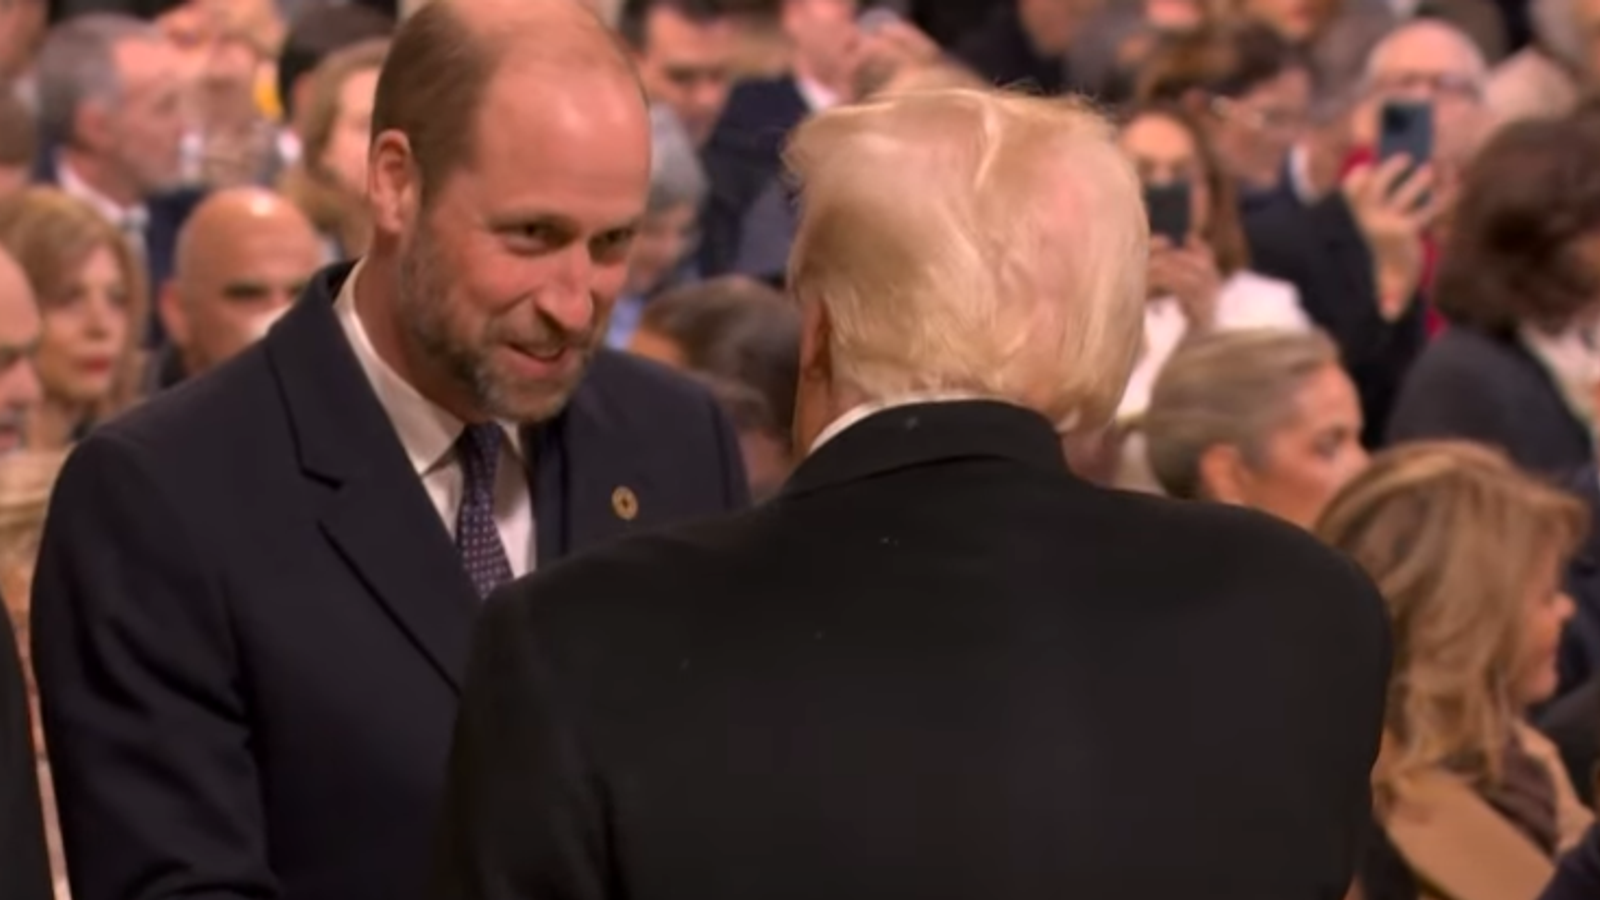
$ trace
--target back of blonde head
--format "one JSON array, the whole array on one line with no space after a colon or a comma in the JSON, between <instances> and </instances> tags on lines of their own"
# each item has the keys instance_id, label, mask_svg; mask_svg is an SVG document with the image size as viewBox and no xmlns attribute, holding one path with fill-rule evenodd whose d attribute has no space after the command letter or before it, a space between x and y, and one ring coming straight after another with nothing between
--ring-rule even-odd
<instances>
[{"instance_id":1,"label":"back of blonde head","mask_svg":"<svg viewBox=\"0 0 1600 900\"><path fill-rule=\"evenodd\" d=\"M1515 695L1527 593L1539 584L1540 567L1563 563L1580 541L1588 518L1580 502L1523 474L1497 452L1466 443L1442 442L1401 446L1375 457L1370 468L1346 487L1325 512L1315 531L1325 542L1349 555L1369 573L1385 598L1393 628L1395 653L1386 712L1386 747L1373 776L1382 802L1420 771L1441 765L1475 782L1495 782L1500 776L1503 750L1521 713Z\"/></svg>"},{"instance_id":2,"label":"back of blonde head","mask_svg":"<svg viewBox=\"0 0 1600 900\"><path fill-rule=\"evenodd\" d=\"M1138 178L1117 148L1111 124L1080 103L982 90L954 89L910 92L821 114L800 128L787 158L802 187L802 213L790 267L791 284L802 303L820 303L829 315L833 377L840 387L871 401L929 392L960 392L1008 401L1042 412L1063 430L1103 424L1114 411L1136 357L1142 332L1148 234Z\"/></svg>"}]
</instances>

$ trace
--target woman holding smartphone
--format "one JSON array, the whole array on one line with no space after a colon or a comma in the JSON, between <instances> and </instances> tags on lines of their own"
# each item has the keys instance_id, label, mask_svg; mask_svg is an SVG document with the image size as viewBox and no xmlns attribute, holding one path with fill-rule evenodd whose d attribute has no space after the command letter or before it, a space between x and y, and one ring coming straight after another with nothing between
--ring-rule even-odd
<instances>
[{"instance_id":1,"label":"woman holding smartphone","mask_svg":"<svg viewBox=\"0 0 1600 900\"><path fill-rule=\"evenodd\" d=\"M1187 335L1228 329L1259 328L1310 329L1294 286L1251 272L1232 186L1197 121L1178 107L1151 106L1138 109L1124 122L1120 144L1133 161L1145 185L1152 234L1148 281L1150 300L1146 308L1144 349L1123 399L1120 416L1127 419L1141 414L1148 404L1151 388L1163 365Z\"/></svg>"}]
</instances>

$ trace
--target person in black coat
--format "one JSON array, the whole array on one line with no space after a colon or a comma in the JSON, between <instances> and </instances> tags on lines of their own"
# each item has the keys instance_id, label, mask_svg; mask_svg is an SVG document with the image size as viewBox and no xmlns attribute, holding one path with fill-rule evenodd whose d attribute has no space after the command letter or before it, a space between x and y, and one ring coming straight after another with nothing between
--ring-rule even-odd
<instances>
[{"instance_id":1,"label":"person in black coat","mask_svg":"<svg viewBox=\"0 0 1600 900\"><path fill-rule=\"evenodd\" d=\"M374 247L358 266L324 270L261 344L98 430L74 451L57 484L35 580L33 638L74 900L260 900L394 900L416 895L424 868L472 626L486 592L514 575L635 531L745 506L747 492L735 438L708 392L658 366L597 349L606 313L625 277L629 230L645 207L649 170L648 114L624 58L588 12L559 0L469 6L438 0L402 28L379 83L373 163ZM491 66L477 106L429 93L425 84L471 81L449 66L515 58L516 67ZM422 123L473 137L470 154L412 155ZM540 55L553 28L588 62L579 78ZM584 116L502 114L514 109L584 109ZM489 13L504 57L484 49Z\"/></svg>"},{"instance_id":2,"label":"person in black coat","mask_svg":"<svg viewBox=\"0 0 1600 900\"><path fill-rule=\"evenodd\" d=\"M1537 900L1591 900L1600 895L1600 826L1591 826L1583 840L1564 857L1559 865L1557 874Z\"/></svg>"},{"instance_id":3,"label":"person in black coat","mask_svg":"<svg viewBox=\"0 0 1600 900\"><path fill-rule=\"evenodd\" d=\"M503 589L478 625L453 752L431 900L818 898L1342 898L1369 815L1368 773L1376 755L1387 664L1387 625L1378 592L1351 564L1300 530L1251 511L1100 490L1067 471L1059 428L1098 428L1114 412L1142 332L1145 227L1138 180L1094 114L1037 97L913 92L802 125L792 150L805 202L793 270L804 322L796 443L810 453L776 501L738 517L627 539Z\"/></svg>"},{"instance_id":4,"label":"person in black coat","mask_svg":"<svg viewBox=\"0 0 1600 900\"><path fill-rule=\"evenodd\" d=\"M10 617L0 613L0 896L10 900L51 900L54 895L43 822L32 726L25 678Z\"/></svg>"}]
</instances>

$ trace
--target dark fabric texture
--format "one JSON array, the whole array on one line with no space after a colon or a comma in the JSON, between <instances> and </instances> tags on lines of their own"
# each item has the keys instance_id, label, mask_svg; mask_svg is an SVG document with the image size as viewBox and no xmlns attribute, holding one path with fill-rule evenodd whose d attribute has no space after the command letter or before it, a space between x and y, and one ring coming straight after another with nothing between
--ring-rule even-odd
<instances>
[{"instance_id":1,"label":"dark fabric texture","mask_svg":"<svg viewBox=\"0 0 1600 900\"><path fill-rule=\"evenodd\" d=\"M451 539L335 318L333 303L350 266L324 270L264 340L221 367L162 394L96 430L69 458L54 492L34 589L33 640L74 900L403 900L419 892L473 624L482 606ZM540 566L633 531L741 507L747 494L736 440L707 391L663 368L602 351L561 415L526 431ZM615 499L622 487L637 498L627 518Z\"/></svg>"},{"instance_id":2,"label":"dark fabric texture","mask_svg":"<svg viewBox=\"0 0 1600 900\"><path fill-rule=\"evenodd\" d=\"M1058 435L1041 416L1001 403L960 402L893 407L848 428L807 458L778 498L744 515L615 543L497 591L477 630L453 755L431 900L734 900L814 900L1227 897L1231 900L1342 900L1370 814L1368 773L1376 755L1388 662L1388 625L1379 594L1355 566L1302 531L1250 511L1101 490L1067 472Z\"/></svg>"}]
</instances>

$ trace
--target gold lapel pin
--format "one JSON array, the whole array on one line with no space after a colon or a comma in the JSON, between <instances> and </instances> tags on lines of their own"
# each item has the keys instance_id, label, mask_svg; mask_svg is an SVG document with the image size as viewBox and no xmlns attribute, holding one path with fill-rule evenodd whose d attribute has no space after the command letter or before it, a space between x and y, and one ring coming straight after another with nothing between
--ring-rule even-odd
<instances>
[{"instance_id":1,"label":"gold lapel pin","mask_svg":"<svg viewBox=\"0 0 1600 900\"><path fill-rule=\"evenodd\" d=\"M624 521L633 521L639 513L639 501L634 491L625 486L620 486L613 491L611 499L615 514Z\"/></svg>"}]
</instances>

